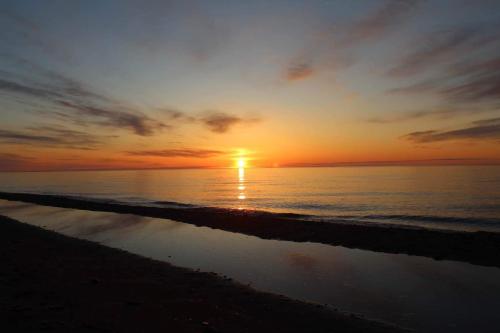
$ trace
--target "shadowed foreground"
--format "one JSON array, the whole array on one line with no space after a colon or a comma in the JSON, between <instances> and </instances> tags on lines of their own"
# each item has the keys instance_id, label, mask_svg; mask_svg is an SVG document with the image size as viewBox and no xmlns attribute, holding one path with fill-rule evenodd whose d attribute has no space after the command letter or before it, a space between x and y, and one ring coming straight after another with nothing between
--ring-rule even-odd
<instances>
[{"instance_id":1,"label":"shadowed foreground","mask_svg":"<svg viewBox=\"0 0 500 333\"><path fill-rule=\"evenodd\" d=\"M185 332L393 332L398 330L379 323L329 310L325 307L291 300L280 296L258 292L213 274L197 272L141 257L119 250L108 248L95 243L71 238L0 216L0 259L2 263L0 271L0 330L4 332L153 332L160 331Z\"/></svg>"}]
</instances>

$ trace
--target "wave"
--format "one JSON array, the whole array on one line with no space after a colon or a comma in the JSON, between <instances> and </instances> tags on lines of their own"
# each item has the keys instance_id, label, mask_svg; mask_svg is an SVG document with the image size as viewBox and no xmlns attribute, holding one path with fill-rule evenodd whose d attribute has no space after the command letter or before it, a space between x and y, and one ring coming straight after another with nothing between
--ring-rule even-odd
<instances>
[{"instance_id":1,"label":"wave","mask_svg":"<svg viewBox=\"0 0 500 333\"><path fill-rule=\"evenodd\" d=\"M330 222L346 221L361 222L376 222L396 224L410 224L425 227L430 227L429 223L435 226L440 225L444 227L456 226L458 228L460 225L474 227L496 227L500 232L500 219L488 218L474 218L451 216L414 215L392 214L384 215L380 214L372 215L346 215L324 216L310 216L310 219L315 221Z\"/></svg>"},{"instance_id":2,"label":"wave","mask_svg":"<svg viewBox=\"0 0 500 333\"><path fill-rule=\"evenodd\" d=\"M403 223L393 224L368 223L357 217L353 218L345 216L341 219L315 222L311 220L319 217L287 213L276 213L263 211L210 207L157 207L162 205L151 201L150 205L138 204L113 199L19 193L0 192L0 199L29 203L40 205L73 209L107 212L173 220L202 227L206 227L268 239L283 241L310 242L390 253L402 253L439 259L458 260L481 265L500 267L500 232L465 230L446 230L409 225ZM380 221L390 221L396 217L400 219L407 215L364 215ZM458 220L471 223L476 220L455 218L430 217L431 220L447 221ZM414 219L423 217L412 216Z\"/></svg>"},{"instance_id":3,"label":"wave","mask_svg":"<svg viewBox=\"0 0 500 333\"><path fill-rule=\"evenodd\" d=\"M213 209L239 215L256 215L263 214L292 220L297 219L315 222L346 223L364 223L377 224L381 226L388 225L393 226L397 225L436 229L448 229L466 231L475 231L483 229L490 231L500 232L500 219L479 217L469 217L434 215L402 214L375 214L339 215L306 214L290 212L283 212L282 209L289 209L327 211L344 211L346 210L353 211L355 207L357 211L364 212L374 211L375 207L368 205L363 205L354 207L336 204L296 203L281 205L279 212L273 211L271 206L269 210L245 209L239 209L227 207L207 206L173 201L157 200L151 200L140 197L124 197L120 198L92 197L75 194L43 193L38 193L45 195L55 195L65 198L83 200L91 202L108 203L123 205L130 205L147 207L168 208L187 210L194 209Z\"/></svg>"}]
</instances>

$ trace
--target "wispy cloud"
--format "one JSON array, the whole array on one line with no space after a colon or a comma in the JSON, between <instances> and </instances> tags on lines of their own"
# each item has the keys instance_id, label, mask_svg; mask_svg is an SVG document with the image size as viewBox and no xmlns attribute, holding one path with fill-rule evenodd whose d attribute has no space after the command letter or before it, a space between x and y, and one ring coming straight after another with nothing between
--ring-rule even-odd
<instances>
[{"instance_id":1,"label":"wispy cloud","mask_svg":"<svg viewBox=\"0 0 500 333\"><path fill-rule=\"evenodd\" d=\"M422 0L389 0L384 3L384 5L378 8L364 17L352 24L342 39L340 45L345 46L373 40L383 37L386 34L392 32L394 27L400 24L409 18L415 11L415 10Z\"/></svg>"},{"instance_id":2,"label":"wispy cloud","mask_svg":"<svg viewBox=\"0 0 500 333\"><path fill-rule=\"evenodd\" d=\"M233 127L247 125L261 121L261 118L256 116L250 117L245 117L221 111L209 111L193 114L189 114L185 112L174 109L167 109L158 109L165 117L167 122L173 126L178 125L183 123L188 124L200 124L207 128L210 131L214 133L220 134L229 132Z\"/></svg>"},{"instance_id":3,"label":"wispy cloud","mask_svg":"<svg viewBox=\"0 0 500 333\"><path fill-rule=\"evenodd\" d=\"M455 111L447 109L449 110L442 110L422 111L408 112L403 114L391 116L380 117L376 117L368 118L367 121L368 123L379 124L387 124L400 122L432 116L433 117L444 119L449 117L450 115L455 114Z\"/></svg>"},{"instance_id":4,"label":"wispy cloud","mask_svg":"<svg viewBox=\"0 0 500 333\"><path fill-rule=\"evenodd\" d=\"M447 101L453 103L461 103L466 102L470 103L485 102L496 102L500 101L500 57L483 59L472 61L471 60L458 62L448 68L446 74L438 78L390 90L389 93L403 94L428 92L436 94L443 97Z\"/></svg>"},{"instance_id":5,"label":"wispy cloud","mask_svg":"<svg viewBox=\"0 0 500 333\"><path fill-rule=\"evenodd\" d=\"M465 54L474 50L479 47L483 47L496 40L490 34L490 30L478 25L471 27L457 27L457 28L433 32L416 42L417 48L402 58L398 64L391 68L387 73L392 76L405 77L420 73L424 70L431 68L460 57Z\"/></svg>"},{"instance_id":6,"label":"wispy cloud","mask_svg":"<svg viewBox=\"0 0 500 333\"><path fill-rule=\"evenodd\" d=\"M43 25L36 21L23 15L16 11L8 4L2 4L2 9L0 12L0 24L2 23L8 25L9 29L2 29L0 33L3 49L17 48L20 45L30 47L32 50L41 51L45 54L56 58L60 61L69 62L72 57L68 51L68 50L62 48L60 43L59 43L43 30Z\"/></svg>"},{"instance_id":7,"label":"wispy cloud","mask_svg":"<svg viewBox=\"0 0 500 333\"><path fill-rule=\"evenodd\" d=\"M242 125L255 123L260 121L260 118L255 117L251 118L246 118L221 112L211 112L206 115L199 118L199 121L203 123L209 130L215 133L226 133L232 128L237 125Z\"/></svg>"},{"instance_id":8,"label":"wispy cloud","mask_svg":"<svg viewBox=\"0 0 500 333\"><path fill-rule=\"evenodd\" d=\"M423 81L401 86L396 88L393 88L387 91L388 94L418 94L431 92L435 90L440 84L435 80L427 80Z\"/></svg>"},{"instance_id":9,"label":"wispy cloud","mask_svg":"<svg viewBox=\"0 0 500 333\"><path fill-rule=\"evenodd\" d=\"M73 103L65 101L60 101L58 104L66 108L75 110L77 118L73 120L76 122L83 118L90 118L89 122L98 125L130 130L136 134L142 136L150 136L163 129L169 128L169 126L162 122L151 118L143 113L137 112L128 112L92 106L81 103Z\"/></svg>"},{"instance_id":10,"label":"wispy cloud","mask_svg":"<svg viewBox=\"0 0 500 333\"><path fill-rule=\"evenodd\" d=\"M308 78L314 74L314 71L312 67L312 64L304 63L300 63L298 64L292 64L287 70L286 75L286 79L289 81L296 81Z\"/></svg>"},{"instance_id":11,"label":"wispy cloud","mask_svg":"<svg viewBox=\"0 0 500 333\"><path fill-rule=\"evenodd\" d=\"M47 70L23 60L15 59L17 63L33 71L32 77L39 80L28 80L14 73L0 73L9 78L0 78L0 92L10 95L19 95L50 103L54 109L47 113L65 121L69 121L81 125L86 125L90 124L132 131L134 133L141 136L150 136L169 127L164 123L150 117L141 112L130 107L124 106L103 94L92 91L83 84L53 71Z\"/></svg>"},{"instance_id":12,"label":"wispy cloud","mask_svg":"<svg viewBox=\"0 0 500 333\"><path fill-rule=\"evenodd\" d=\"M212 132L217 133L227 133L233 126L254 123L260 120L256 117L249 118L218 111L206 112L200 115L191 115L185 112L168 108L156 108L155 111L160 112L162 120L154 118L132 107L123 104L101 93L96 92L88 88L84 84L55 72L44 69L36 65L26 61L15 59L16 62L32 70L34 77L39 77L37 81L25 79L21 76L14 73L0 72L0 92L12 96L28 97L37 100L50 103L50 108L45 107L39 112L58 120L81 126L94 125L104 127L109 127L129 131L140 136L152 136L164 130L179 126L183 123L195 123L202 124Z\"/></svg>"},{"instance_id":13,"label":"wispy cloud","mask_svg":"<svg viewBox=\"0 0 500 333\"><path fill-rule=\"evenodd\" d=\"M417 48L401 59L399 63L388 71L390 76L407 77L419 74L428 69L433 69L431 78L392 89L388 93L399 94L416 94L429 93L437 95L449 103L456 104L467 103L471 104L478 103L498 103L500 99L500 57L498 57L498 47L500 40L499 25L482 23L474 26L458 27L444 31L433 33L425 37L423 43L415 43Z\"/></svg>"},{"instance_id":14,"label":"wispy cloud","mask_svg":"<svg viewBox=\"0 0 500 333\"><path fill-rule=\"evenodd\" d=\"M199 149L185 148L180 149L173 149L155 150L151 150L131 151L125 152L129 155L136 156L144 156L167 157L175 157L198 158L208 158L225 154L225 152L218 150Z\"/></svg>"},{"instance_id":15,"label":"wispy cloud","mask_svg":"<svg viewBox=\"0 0 500 333\"><path fill-rule=\"evenodd\" d=\"M158 111L167 118L168 121L176 121L192 123L197 121L196 117L189 115L185 112L176 109L164 108L158 108Z\"/></svg>"},{"instance_id":16,"label":"wispy cloud","mask_svg":"<svg viewBox=\"0 0 500 333\"><path fill-rule=\"evenodd\" d=\"M428 143L453 140L500 140L500 118L493 118L491 119L481 120L474 122L468 127L455 130L446 131L430 130L413 132L403 136L403 139L416 143Z\"/></svg>"},{"instance_id":17,"label":"wispy cloud","mask_svg":"<svg viewBox=\"0 0 500 333\"><path fill-rule=\"evenodd\" d=\"M500 57L483 61L468 65L464 63L457 65L459 69L453 77L462 79L458 82L447 86L440 89L440 93L444 95L449 100L460 102L465 102L500 101Z\"/></svg>"},{"instance_id":18,"label":"wispy cloud","mask_svg":"<svg viewBox=\"0 0 500 333\"><path fill-rule=\"evenodd\" d=\"M36 127L30 127L23 131L8 130L0 129L0 143L5 144L21 144L57 148L68 148L86 150L90 150L95 149L103 143L104 137L100 137L83 132L68 129L59 127L43 126Z\"/></svg>"},{"instance_id":19,"label":"wispy cloud","mask_svg":"<svg viewBox=\"0 0 500 333\"><path fill-rule=\"evenodd\" d=\"M424 0L387 0L359 18L345 25L334 24L332 29L332 21L327 24L323 31L320 31L312 41L308 41L299 54L294 56L286 66L284 73L284 79L289 82L308 79L323 72L331 72L348 67L355 62L354 49L359 46L375 42L395 31L397 26L403 24L416 13L417 6Z\"/></svg>"},{"instance_id":20,"label":"wispy cloud","mask_svg":"<svg viewBox=\"0 0 500 333\"><path fill-rule=\"evenodd\" d=\"M32 159L32 158L16 154L10 153L4 153L0 152L0 171L5 171L18 170L23 168L28 165Z\"/></svg>"},{"instance_id":21,"label":"wispy cloud","mask_svg":"<svg viewBox=\"0 0 500 333\"><path fill-rule=\"evenodd\" d=\"M461 106L449 105L440 107L432 108L428 110L424 110L405 112L400 112L397 114L369 118L365 121L369 123L378 124L386 124L402 122L418 119L428 118L430 119L441 120L453 118L459 115L468 115L472 113L476 114L483 113L489 113L500 110L500 106L496 107L488 106L484 107L478 106Z\"/></svg>"}]
</instances>

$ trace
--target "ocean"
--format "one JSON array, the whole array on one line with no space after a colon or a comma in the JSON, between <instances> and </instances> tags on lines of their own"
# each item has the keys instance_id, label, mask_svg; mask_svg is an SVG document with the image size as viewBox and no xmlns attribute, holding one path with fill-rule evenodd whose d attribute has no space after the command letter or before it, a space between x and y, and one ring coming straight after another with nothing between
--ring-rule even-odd
<instances>
[{"instance_id":1,"label":"ocean","mask_svg":"<svg viewBox=\"0 0 500 333\"><path fill-rule=\"evenodd\" d=\"M68 195L103 200L113 200L132 204L182 207L188 209L194 206L204 206L301 214L304 219L328 221L343 221L361 223L401 224L419 227L471 231L500 231L500 166L389 166L385 167L278 168L200 169L46 172L0 173L0 191Z\"/></svg>"}]
</instances>

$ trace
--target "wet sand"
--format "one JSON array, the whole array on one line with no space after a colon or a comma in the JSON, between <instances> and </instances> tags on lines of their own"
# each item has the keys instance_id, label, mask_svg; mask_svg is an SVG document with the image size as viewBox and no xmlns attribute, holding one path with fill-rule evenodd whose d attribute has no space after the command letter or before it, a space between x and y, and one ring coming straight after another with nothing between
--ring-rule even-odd
<instances>
[{"instance_id":1,"label":"wet sand","mask_svg":"<svg viewBox=\"0 0 500 333\"><path fill-rule=\"evenodd\" d=\"M83 199L63 197L64 196L0 192L0 199L19 201L55 207L132 214L150 217L170 219L199 226L203 226L255 236L265 239L274 239L301 242L313 242L388 253L401 253L428 257L440 260L456 260L480 265L500 267L500 234L489 232L466 232L416 228L401 226L376 225L349 223L315 222L300 220L300 216L253 211L243 211L205 207L201 208L167 208L136 206L114 203L88 201Z\"/></svg>"},{"instance_id":2,"label":"wet sand","mask_svg":"<svg viewBox=\"0 0 500 333\"><path fill-rule=\"evenodd\" d=\"M191 271L90 242L67 237L62 235L0 216L0 258L2 262L0 273L0 329L4 332L155 332L159 331L184 332L397 332L396 328L343 313L318 305L299 302L281 296L259 292L214 274Z\"/></svg>"}]
</instances>

